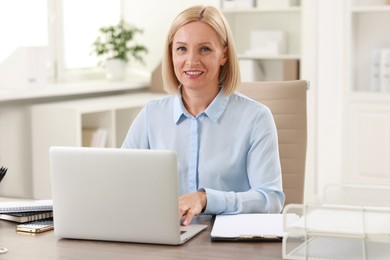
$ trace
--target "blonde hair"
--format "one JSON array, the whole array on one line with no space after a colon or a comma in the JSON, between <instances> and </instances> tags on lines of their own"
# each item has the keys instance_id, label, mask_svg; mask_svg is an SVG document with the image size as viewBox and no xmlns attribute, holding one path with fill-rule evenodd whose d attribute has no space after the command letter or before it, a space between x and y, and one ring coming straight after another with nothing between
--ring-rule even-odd
<instances>
[{"instance_id":1,"label":"blonde hair","mask_svg":"<svg viewBox=\"0 0 390 260\"><path fill-rule=\"evenodd\" d=\"M207 24L212 27L225 47L227 47L227 56L228 58L225 64L220 68L219 75L219 83L224 86L224 94L229 95L235 91L240 82L240 73L233 38L228 22L221 12L216 7L197 5L189 8L183 11L174 19L167 36L164 52L162 66L162 76L165 90L169 93L177 93L180 83L175 74L172 59L172 44L174 36L179 29L180 28L185 25L192 22L201 22Z\"/></svg>"}]
</instances>

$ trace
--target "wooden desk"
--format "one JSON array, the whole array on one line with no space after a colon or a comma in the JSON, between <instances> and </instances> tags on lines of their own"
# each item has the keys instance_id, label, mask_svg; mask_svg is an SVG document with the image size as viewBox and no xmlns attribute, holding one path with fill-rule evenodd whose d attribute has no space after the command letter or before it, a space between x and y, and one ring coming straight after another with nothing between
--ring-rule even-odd
<instances>
[{"instance_id":1,"label":"wooden desk","mask_svg":"<svg viewBox=\"0 0 390 260\"><path fill-rule=\"evenodd\" d=\"M210 217L206 216L197 218L196 222L209 225L207 229L181 246L170 246L128 243L58 239L52 230L38 235L26 235L16 233L16 223L0 220L0 246L8 248L7 254L0 255L0 259L7 259L11 260L18 259L73 259L105 259L114 260L121 259L214 259L278 259L282 259L282 244L279 242L212 242L210 236L212 221Z\"/></svg>"}]
</instances>

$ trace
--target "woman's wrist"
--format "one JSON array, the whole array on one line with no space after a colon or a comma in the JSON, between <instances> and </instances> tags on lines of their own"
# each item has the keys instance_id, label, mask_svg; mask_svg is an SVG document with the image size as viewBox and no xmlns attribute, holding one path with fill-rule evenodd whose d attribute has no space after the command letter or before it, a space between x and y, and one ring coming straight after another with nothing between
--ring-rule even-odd
<instances>
[{"instance_id":1,"label":"woman's wrist","mask_svg":"<svg viewBox=\"0 0 390 260\"><path fill-rule=\"evenodd\" d=\"M204 188L200 188L197 192L200 198L200 202L202 207L202 212L201 210L202 214L205 210L207 205L207 196L206 192Z\"/></svg>"}]
</instances>

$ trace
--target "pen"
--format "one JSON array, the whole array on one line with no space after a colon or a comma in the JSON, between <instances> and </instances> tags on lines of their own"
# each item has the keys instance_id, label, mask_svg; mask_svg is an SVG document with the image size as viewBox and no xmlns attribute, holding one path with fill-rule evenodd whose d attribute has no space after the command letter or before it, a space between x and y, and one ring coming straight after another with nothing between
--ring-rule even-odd
<instances>
[{"instance_id":1,"label":"pen","mask_svg":"<svg viewBox=\"0 0 390 260\"><path fill-rule=\"evenodd\" d=\"M8 169L4 167L1 167L0 170L0 182L1 182L6 173Z\"/></svg>"},{"instance_id":2,"label":"pen","mask_svg":"<svg viewBox=\"0 0 390 260\"><path fill-rule=\"evenodd\" d=\"M282 237L274 235L240 235L238 238L238 240L260 240L275 241L279 241L283 238Z\"/></svg>"},{"instance_id":3,"label":"pen","mask_svg":"<svg viewBox=\"0 0 390 260\"><path fill-rule=\"evenodd\" d=\"M7 168L6 168L2 166L0 169L0 182L1 182L7 171ZM0 254L4 254L8 252L8 249L4 247L0 247Z\"/></svg>"}]
</instances>

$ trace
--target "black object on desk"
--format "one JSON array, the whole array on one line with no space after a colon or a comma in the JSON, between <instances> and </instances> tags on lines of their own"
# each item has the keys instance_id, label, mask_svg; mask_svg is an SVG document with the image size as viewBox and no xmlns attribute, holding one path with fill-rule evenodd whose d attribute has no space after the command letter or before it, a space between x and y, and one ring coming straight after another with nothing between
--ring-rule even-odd
<instances>
[{"instance_id":1,"label":"black object on desk","mask_svg":"<svg viewBox=\"0 0 390 260\"><path fill-rule=\"evenodd\" d=\"M8 169L7 168L2 166L0 169L0 183L4 177L5 176Z\"/></svg>"},{"instance_id":2,"label":"black object on desk","mask_svg":"<svg viewBox=\"0 0 390 260\"><path fill-rule=\"evenodd\" d=\"M8 169L2 166L0 169L0 183L4 177L5 176ZM1 247L0 248L0 254L3 254L7 252L8 250L7 248Z\"/></svg>"}]
</instances>

